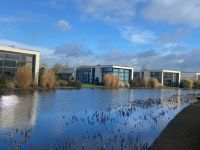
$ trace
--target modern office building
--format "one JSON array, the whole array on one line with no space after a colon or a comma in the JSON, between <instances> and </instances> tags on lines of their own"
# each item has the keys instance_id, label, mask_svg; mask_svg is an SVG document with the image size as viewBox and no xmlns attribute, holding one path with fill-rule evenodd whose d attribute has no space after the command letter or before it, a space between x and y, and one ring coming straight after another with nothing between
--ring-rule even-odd
<instances>
[{"instance_id":1,"label":"modern office building","mask_svg":"<svg viewBox=\"0 0 200 150\"><path fill-rule=\"evenodd\" d=\"M129 83L130 80L133 79L133 68L120 66L108 65L97 65L95 66L84 66L77 68L76 73L76 79L81 81L81 83L91 83L93 84L98 83L102 83L105 75L108 74L112 74L118 76L119 76L120 81L124 82L125 83Z\"/></svg>"},{"instance_id":2,"label":"modern office building","mask_svg":"<svg viewBox=\"0 0 200 150\"><path fill-rule=\"evenodd\" d=\"M91 83L91 66L81 66L77 68L76 71L76 80L78 80L82 83Z\"/></svg>"},{"instance_id":3,"label":"modern office building","mask_svg":"<svg viewBox=\"0 0 200 150\"><path fill-rule=\"evenodd\" d=\"M63 69L56 73L57 79L66 80L70 78L74 78L75 80L76 76L76 69L74 68L63 68Z\"/></svg>"},{"instance_id":4,"label":"modern office building","mask_svg":"<svg viewBox=\"0 0 200 150\"><path fill-rule=\"evenodd\" d=\"M149 78L149 77L158 79L158 81L161 85L166 86L170 86L175 87L173 86L178 86L180 85L181 73L180 71L168 70L143 70L141 71L136 71L134 74L134 78L139 78L137 77L144 78Z\"/></svg>"},{"instance_id":5,"label":"modern office building","mask_svg":"<svg viewBox=\"0 0 200 150\"><path fill-rule=\"evenodd\" d=\"M200 80L200 73L192 72L183 72L182 71L181 76L182 81L183 79L195 81Z\"/></svg>"},{"instance_id":6,"label":"modern office building","mask_svg":"<svg viewBox=\"0 0 200 150\"><path fill-rule=\"evenodd\" d=\"M112 74L116 76L119 76L120 81L122 81L124 83L129 83L129 81L133 79L133 75L134 69L130 67L121 66L107 65L96 65L98 66L93 66L91 69L91 83L102 83L105 75L108 74Z\"/></svg>"},{"instance_id":7,"label":"modern office building","mask_svg":"<svg viewBox=\"0 0 200 150\"><path fill-rule=\"evenodd\" d=\"M40 60L40 52L38 51L28 50L16 48L13 46L0 46L0 75L4 76L7 78L14 79L16 74L16 69L23 66L30 66L32 69L32 75L35 82L38 83L39 66Z\"/></svg>"}]
</instances>

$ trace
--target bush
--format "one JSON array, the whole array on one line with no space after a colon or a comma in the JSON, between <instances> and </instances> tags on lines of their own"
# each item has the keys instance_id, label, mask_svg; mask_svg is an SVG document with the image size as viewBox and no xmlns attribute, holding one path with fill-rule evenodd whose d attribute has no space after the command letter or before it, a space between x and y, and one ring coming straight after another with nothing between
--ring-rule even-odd
<instances>
[{"instance_id":1,"label":"bush","mask_svg":"<svg viewBox=\"0 0 200 150\"><path fill-rule=\"evenodd\" d=\"M48 74L48 78L47 83L48 88L55 88L56 84L56 78L55 74L53 70L50 70Z\"/></svg>"},{"instance_id":2,"label":"bush","mask_svg":"<svg viewBox=\"0 0 200 150\"><path fill-rule=\"evenodd\" d=\"M49 70L45 69L41 71L39 77L39 85L44 88L47 86L48 80L48 71Z\"/></svg>"},{"instance_id":3,"label":"bush","mask_svg":"<svg viewBox=\"0 0 200 150\"><path fill-rule=\"evenodd\" d=\"M14 81L6 80L5 87L8 89L14 89L15 87L15 82Z\"/></svg>"},{"instance_id":4,"label":"bush","mask_svg":"<svg viewBox=\"0 0 200 150\"><path fill-rule=\"evenodd\" d=\"M143 78L145 79L140 78L136 78L130 81L130 87L148 87L148 78Z\"/></svg>"},{"instance_id":5,"label":"bush","mask_svg":"<svg viewBox=\"0 0 200 150\"><path fill-rule=\"evenodd\" d=\"M19 88L26 88L30 87L30 86L32 82L32 70L30 66L25 66L18 68L16 72L16 77L17 83Z\"/></svg>"},{"instance_id":6,"label":"bush","mask_svg":"<svg viewBox=\"0 0 200 150\"><path fill-rule=\"evenodd\" d=\"M119 77L112 74L106 74L104 77L104 83L107 87L111 88L115 88L124 87L124 83L123 82L119 80Z\"/></svg>"},{"instance_id":7,"label":"bush","mask_svg":"<svg viewBox=\"0 0 200 150\"><path fill-rule=\"evenodd\" d=\"M155 78L149 78L148 82L148 86L151 88L155 88L159 87L159 83L157 79Z\"/></svg>"},{"instance_id":8,"label":"bush","mask_svg":"<svg viewBox=\"0 0 200 150\"><path fill-rule=\"evenodd\" d=\"M49 70L45 69L40 72L39 81L39 85L44 88L48 87L49 88L55 88L57 82L56 80L56 76L54 71L53 70Z\"/></svg>"},{"instance_id":9,"label":"bush","mask_svg":"<svg viewBox=\"0 0 200 150\"><path fill-rule=\"evenodd\" d=\"M200 80L196 80L198 81L194 81L193 84L193 88L196 89L200 89Z\"/></svg>"},{"instance_id":10,"label":"bush","mask_svg":"<svg viewBox=\"0 0 200 150\"><path fill-rule=\"evenodd\" d=\"M185 80L181 80L181 84L180 84L182 88L188 89L192 89L193 85L193 81L184 79Z\"/></svg>"},{"instance_id":11,"label":"bush","mask_svg":"<svg viewBox=\"0 0 200 150\"><path fill-rule=\"evenodd\" d=\"M78 80L72 80L68 81L68 82L67 86L72 87L81 88L81 82Z\"/></svg>"},{"instance_id":12,"label":"bush","mask_svg":"<svg viewBox=\"0 0 200 150\"><path fill-rule=\"evenodd\" d=\"M131 88L132 87L137 87L136 80L134 79L129 82Z\"/></svg>"},{"instance_id":13,"label":"bush","mask_svg":"<svg viewBox=\"0 0 200 150\"><path fill-rule=\"evenodd\" d=\"M0 76L0 88L5 88L6 82L6 81L5 77Z\"/></svg>"},{"instance_id":14,"label":"bush","mask_svg":"<svg viewBox=\"0 0 200 150\"><path fill-rule=\"evenodd\" d=\"M58 86L67 86L68 85L68 81L64 80L59 80L58 82Z\"/></svg>"},{"instance_id":15,"label":"bush","mask_svg":"<svg viewBox=\"0 0 200 150\"><path fill-rule=\"evenodd\" d=\"M155 88L160 86L160 85L157 79L155 78L143 78L145 79L140 78L136 78L130 81L130 87L148 87Z\"/></svg>"},{"instance_id":16,"label":"bush","mask_svg":"<svg viewBox=\"0 0 200 150\"><path fill-rule=\"evenodd\" d=\"M141 86L144 87L148 87L149 83L149 78L145 78L141 80Z\"/></svg>"}]
</instances>

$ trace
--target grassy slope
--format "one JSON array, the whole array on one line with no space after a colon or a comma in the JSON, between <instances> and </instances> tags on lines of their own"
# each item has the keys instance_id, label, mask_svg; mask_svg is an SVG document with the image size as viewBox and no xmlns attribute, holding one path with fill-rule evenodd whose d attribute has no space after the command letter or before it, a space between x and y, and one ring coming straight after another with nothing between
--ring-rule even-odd
<instances>
[{"instance_id":1,"label":"grassy slope","mask_svg":"<svg viewBox=\"0 0 200 150\"><path fill-rule=\"evenodd\" d=\"M106 86L101 85L87 84L82 84L82 88L106 88Z\"/></svg>"}]
</instances>

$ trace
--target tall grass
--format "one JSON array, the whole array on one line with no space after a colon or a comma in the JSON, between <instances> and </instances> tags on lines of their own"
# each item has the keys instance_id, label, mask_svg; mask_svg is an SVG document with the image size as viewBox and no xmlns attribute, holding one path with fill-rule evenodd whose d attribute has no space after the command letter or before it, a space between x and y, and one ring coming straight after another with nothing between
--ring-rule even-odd
<instances>
[{"instance_id":1,"label":"tall grass","mask_svg":"<svg viewBox=\"0 0 200 150\"><path fill-rule=\"evenodd\" d=\"M55 72L52 70L45 69L40 72L39 81L39 85L44 88L48 87L49 88L55 88L57 80L56 79Z\"/></svg>"},{"instance_id":2,"label":"tall grass","mask_svg":"<svg viewBox=\"0 0 200 150\"><path fill-rule=\"evenodd\" d=\"M19 68L18 68L16 72L16 76L17 84L19 87L20 88L26 88L30 87L30 86L32 82L32 70L30 66L24 66Z\"/></svg>"},{"instance_id":3,"label":"tall grass","mask_svg":"<svg viewBox=\"0 0 200 150\"><path fill-rule=\"evenodd\" d=\"M143 87L147 88L148 87L152 88L156 88L160 86L160 84L156 78L136 78L130 81L130 87Z\"/></svg>"},{"instance_id":4,"label":"tall grass","mask_svg":"<svg viewBox=\"0 0 200 150\"><path fill-rule=\"evenodd\" d=\"M117 88L124 87L124 84L121 80L120 82L119 76L116 76L112 74L106 74L104 77L104 83L107 87L112 88Z\"/></svg>"},{"instance_id":5,"label":"tall grass","mask_svg":"<svg viewBox=\"0 0 200 150\"><path fill-rule=\"evenodd\" d=\"M181 82L180 86L183 88L188 89L192 89L193 87L193 81L184 79L185 80L181 80Z\"/></svg>"}]
</instances>

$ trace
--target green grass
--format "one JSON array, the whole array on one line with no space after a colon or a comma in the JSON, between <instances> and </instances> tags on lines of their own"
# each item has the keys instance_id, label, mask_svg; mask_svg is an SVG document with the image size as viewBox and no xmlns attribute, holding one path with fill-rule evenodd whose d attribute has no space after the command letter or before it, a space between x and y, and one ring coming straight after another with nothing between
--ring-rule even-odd
<instances>
[{"instance_id":1,"label":"green grass","mask_svg":"<svg viewBox=\"0 0 200 150\"><path fill-rule=\"evenodd\" d=\"M177 90L182 88L179 87L172 87L166 86L162 86L161 89L170 89Z\"/></svg>"},{"instance_id":2,"label":"green grass","mask_svg":"<svg viewBox=\"0 0 200 150\"><path fill-rule=\"evenodd\" d=\"M82 88L106 88L106 86L101 85L87 84L82 84Z\"/></svg>"}]
</instances>

